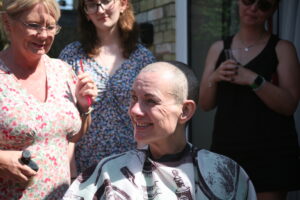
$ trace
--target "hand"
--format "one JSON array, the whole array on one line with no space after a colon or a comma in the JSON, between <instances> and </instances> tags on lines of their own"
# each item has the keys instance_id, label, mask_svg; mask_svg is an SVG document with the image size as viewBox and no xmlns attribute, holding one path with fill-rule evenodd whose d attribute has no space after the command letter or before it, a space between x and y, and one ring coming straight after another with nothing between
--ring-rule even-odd
<instances>
[{"instance_id":1,"label":"hand","mask_svg":"<svg viewBox=\"0 0 300 200\"><path fill-rule=\"evenodd\" d=\"M90 105L89 106L89 101L88 99L89 97L92 103L93 103L98 93L97 87L95 83L92 79L88 73L82 72L79 71L78 77L78 81L76 86L76 90L75 94L78 101L79 109L83 112L87 112Z\"/></svg>"},{"instance_id":2,"label":"hand","mask_svg":"<svg viewBox=\"0 0 300 200\"><path fill-rule=\"evenodd\" d=\"M225 81L232 82L234 78L237 73L237 70L239 66L234 60L227 60L222 63L221 64L212 74L210 78L210 79L212 83L216 83L221 81Z\"/></svg>"},{"instance_id":3,"label":"hand","mask_svg":"<svg viewBox=\"0 0 300 200\"><path fill-rule=\"evenodd\" d=\"M22 151L9 151L3 150L5 151L0 151L0 177L4 179L14 181L12 182L24 183L24 184L28 182L30 177L34 176L38 173L36 172L26 165L20 163L19 160L21 157Z\"/></svg>"},{"instance_id":4,"label":"hand","mask_svg":"<svg viewBox=\"0 0 300 200\"><path fill-rule=\"evenodd\" d=\"M237 68L236 73L233 77L232 81L231 82L236 84L243 85L251 85L254 81L257 75L256 73L242 66L241 66Z\"/></svg>"}]
</instances>

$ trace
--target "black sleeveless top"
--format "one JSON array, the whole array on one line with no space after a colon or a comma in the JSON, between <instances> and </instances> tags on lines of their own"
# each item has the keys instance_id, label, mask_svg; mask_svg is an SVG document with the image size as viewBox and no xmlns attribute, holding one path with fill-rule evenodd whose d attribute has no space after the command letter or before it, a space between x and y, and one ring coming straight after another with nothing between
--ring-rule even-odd
<instances>
[{"instance_id":1,"label":"black sleeveless top","mask_svg":"<svg viewBox=\"0 0 300 200\"><path fill-rule=\"evenodd\" d=\"M270 159L276 160L279 157L292 157L296 160L299 152L297 137L293 116L285 116L271 110L263 103L249 86L243 86L223 81L218 83L216 102L217 102L217 107L214 124L213 137L211 150L231 157L244 167L249 174L250 178L257 175L255 166L259 163L265 163L266 168L269 168ZM268 81L272 81L272 78L276 72L278 61L275 49L276 44L279 40L277 36L272 35L264 48L259 55L243 66L262 76ZM223 50L220 54L216 64L216 69L225 59L225 55ZM230 48L233 36L224 40L224 49L226 49ZM255 179L253 181L255 186ZM266 171L271 169L265 169ZM260 173L263 174L262 170Z\"/></svg>"}]
</instances>

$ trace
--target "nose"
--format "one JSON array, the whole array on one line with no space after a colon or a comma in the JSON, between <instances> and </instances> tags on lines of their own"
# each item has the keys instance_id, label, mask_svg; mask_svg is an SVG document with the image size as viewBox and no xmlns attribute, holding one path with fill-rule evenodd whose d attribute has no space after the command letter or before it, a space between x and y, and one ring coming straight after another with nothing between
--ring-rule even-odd
<instances>
[{"instance_id":1,"label":"nose","mask_svg":"<svg viewBox=\"0 0 300 200\"><path fill-rule=\"evenodd\" d=\"M138 102L133 102L130 107L129 110L130 115L133 116L143 116L144 114L143 110L140 103Z\"/></svg>"},{"instance_id":2,"label":"nose","mask_svg":"<svg viewBox=\"0 0 300 200\"><path fill-rule=\"evenodd\" d=\"M253 10L257 10L258 8L258 4L259 0L256 1L252 4L250 8Z\"/></svg>"},{"instance_id":3,"label":"nose","mask_svg":"<svg viewBox=\"0 0 300 200\"><path fill-rule=\"evenodd\" d=\"M46 28L45 27L41 27L43 28L40 28L37 32L40 37L47 37L49 35Z\"/></svg>"},{"instance_id":4,"label":"nose","mask_svg":"<svg viewBox=\"0 0 300 200\"><path fill-rule=\"evenodd\" d=\"M105 11L105 10L102 4L100 3L99 3L97 8L97 12L101 12L100 13Z\"/></svg>"}]
</instances>

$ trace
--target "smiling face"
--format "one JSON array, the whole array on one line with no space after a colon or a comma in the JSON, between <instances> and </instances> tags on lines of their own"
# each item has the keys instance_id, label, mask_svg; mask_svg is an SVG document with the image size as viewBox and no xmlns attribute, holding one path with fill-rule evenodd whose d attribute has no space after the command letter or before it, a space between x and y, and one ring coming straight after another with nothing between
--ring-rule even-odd
<instances>
[{"instance_id":1,"label":"smiling face","mask_svg":"<svg viewBox=\"0 0 300 200\"><path fill-rule=\"evenodd\" d=\"M95 7L95 4L99 4L97 12L89 14L90 13L86 13L87 18L92 21L98 31L106 31L116 27L121 14L126 8L127 4L127 0L101 0L103 1L95 0L85 0L85 8L91 7ZM103 2L102 4L100 3Z\"/></svg>"},{"instance_id":2,"label":"smiling face","mask_svg":"<svg viewBox=\"0 0 300 200\"><path fill-rule=\"evenodd\" d=\"M164 141L168 141L177 131L179 118L182 112L182 104L178 103L174 95L172 94L173 90L170 83L175 80L173 76L167 73L162 74L158 71L150 71L146 72L143 72L139 74L134 83L132 89L132 98L129 112L134 128L134 132L135 140L145 144L149 144Z\"/></svg>"},{"instance_id":3,"label":"smiling face","mask_svg":"<svg viewBox=\"0 0 300 200\"><path fill-rule=\"evenodd\" d=\"M26 24L32 23L42 25L40 26L48 27L56 24L55 18L50 14L48 10L41 2L36 5L20 14L18 18L14 18L8 17L7 20L7 29L11 43L11 47L12 47L24 56L36 57L45 54L49 51L54 39L55 33L49 33L44 29L38 32L33 30L29 28Z\"/></svg>"}]
</instances>

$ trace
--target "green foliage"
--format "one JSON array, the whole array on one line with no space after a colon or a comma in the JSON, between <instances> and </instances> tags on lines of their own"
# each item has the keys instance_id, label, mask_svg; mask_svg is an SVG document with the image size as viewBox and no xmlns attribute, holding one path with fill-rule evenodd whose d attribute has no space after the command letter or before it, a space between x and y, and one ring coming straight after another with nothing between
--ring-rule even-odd
<instances>
[{"instance_id":1,"label":"green foliage","mask_svg":"<svg viewBox=\"0 0 300 200\"><path fill-rule=\"evenodd\" d=\"M206 38L206 40L215 40L216 38L220 38L225 37L232 34L237 31L238 24L237 7L237 1L227 0L193 0L191 8L193 14L192 19L195 19L195 24L192 24L193 31L195 34L196 40Z\"/></svg>"}]
</instances>

